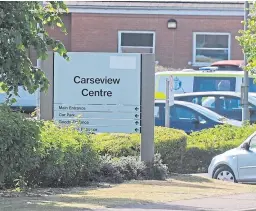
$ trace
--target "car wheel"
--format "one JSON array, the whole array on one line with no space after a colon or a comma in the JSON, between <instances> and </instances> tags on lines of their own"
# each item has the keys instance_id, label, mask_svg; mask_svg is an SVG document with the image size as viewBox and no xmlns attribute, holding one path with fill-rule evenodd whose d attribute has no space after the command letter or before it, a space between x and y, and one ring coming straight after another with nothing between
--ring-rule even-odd
<instances>
[{"instance_id":1,"label":"car wheel","mask_svg":"<svg viewBox=\"0 0 256 211\"><path fill-rule=\"evenodd\" d=\"M229 182L233 182L237 183L237 181L233 172L232 169L227 166L222 166L216 170L213 177L215 179Z\"/></svg>"}]
</instances>

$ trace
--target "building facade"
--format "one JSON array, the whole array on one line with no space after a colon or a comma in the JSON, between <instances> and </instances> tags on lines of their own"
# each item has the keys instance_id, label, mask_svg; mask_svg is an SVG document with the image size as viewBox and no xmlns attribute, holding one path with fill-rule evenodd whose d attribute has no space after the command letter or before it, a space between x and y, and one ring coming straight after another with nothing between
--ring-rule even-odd
<instances>
[{"instance_id":1,"label":"building facade","mask_svg":"<svg viewBox=\"0 0 256 211\"><path fill-rule=\"evenodd\" d=\"M109 52L132 53L136 52L143 53L155 53L157 62L163 66L168 66L174 68L195 68L209 64L215 61L230 59L234 60L243 59L242 49L236 39L239 30L243 29L242 21L243 19L243 2L218 3L214 2L200 3L196 2L156 2L152 1L142 2L124 2L120 1L116 2L66 2L69 9L69 14L65 15L63 19L69 35L65 35L57 29L49 29L50 35L63 41L68 51L77 52Z\"/></svg>"}]
</instances>

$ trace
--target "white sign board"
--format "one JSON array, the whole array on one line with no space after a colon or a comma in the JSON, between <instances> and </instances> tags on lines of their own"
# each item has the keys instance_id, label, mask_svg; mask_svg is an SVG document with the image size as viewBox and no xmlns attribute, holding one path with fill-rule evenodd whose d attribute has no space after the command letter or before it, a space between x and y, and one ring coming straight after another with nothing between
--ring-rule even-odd
<instances>
[{"instance_id":1,"label":"white sign board","mask_svg":"<svg viewBox=\"0 0 256 211\"><path fill-rule=\"evenodd\" d=\"M115 132L136 133L140 133L140 112L141 90L141 54L136 54L99 53L69 52L70 61L68 62L55 53L54 64L54 119L61 124L69 124L79 120L80 124L82 128L92 129L96 132Z\"/></svg>"}]
</instances>

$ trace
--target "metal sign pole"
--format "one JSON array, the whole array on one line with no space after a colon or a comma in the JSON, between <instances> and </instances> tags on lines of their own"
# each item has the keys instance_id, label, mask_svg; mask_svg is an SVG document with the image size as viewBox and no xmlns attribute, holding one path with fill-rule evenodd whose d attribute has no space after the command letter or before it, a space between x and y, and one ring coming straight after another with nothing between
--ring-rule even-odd
<instances>
[{"instance_id":1,"label":"metal sign pole","mask_svg":"<svg viewBox=\"0 0 256 211\"><path fill-rule=\"evenodd\" d=\"M152 164L152 163L154 159L154 128L155 124L154 115L154 107L155 95L154 97L155 89L155 76L154 78L155 72L155 55L153 54L142 54L142 77L141 75L142 88L141 93L142 91L141 98L141 160L147 163Z\"/></svg>"},{"instance_id":2,"label":"metal sign pole","mask_svg":"<svg viewBox=\"0 0 256 211\"><path fill-rule=\"evenodd\" d=\"M165 127L168 127L169 129L170 125L170 111L169 107L170 108L169 104L169 100L170 88L169 89L170 85L170 80L168 79L166 79L166 95L165 110Z\"/></svg>"},{"instance_id":3,"label":"metal sign pole","mask_svg":"<svg viewBox=\"0 0 256 211\"><path fill-rule=\"evenodd\" d=\"M241 94L242 92L243 99L240 99L243 101L242 104L243 105L242 110L242 119L243 123L249 120L250 120L249 110L248 103L248 94L249 80L248 71L246 70L244 70L244 79L243 84L241 90ZM247 21L249 14L249 2L246 0L244 4L244 22L245 20L244 30L246 31L248 27L248 21ZM246 55L244 53L244 63L245 67L247 63L246 59Z\"/></svg>"}]
</instances>

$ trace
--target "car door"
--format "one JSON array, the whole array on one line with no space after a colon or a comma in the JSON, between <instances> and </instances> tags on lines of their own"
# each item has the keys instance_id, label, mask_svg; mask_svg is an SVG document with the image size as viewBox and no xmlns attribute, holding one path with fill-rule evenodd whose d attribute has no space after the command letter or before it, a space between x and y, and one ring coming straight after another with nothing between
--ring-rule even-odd
<instances>
[{"instance_id":1,"label":"car door","mask_svg":"<svg viewBox=\"0 0 256 211\"><path fill-rule=\"evenodd\" d=\"M216 96L217 100L216 102L217 104L216 108L217 106L216 112L223 116L224 116L230 119L233 119L241 121L242 117L242 110L240 98L236 97L223 95L224 96Z\"/></svg>"},{"instance_id":2,"label":"car door","mask_svg":"<svg viewBox=\"0 0 256 211\"><path fill-rule=\"evenodd\" d=\"M196 114L196 112L195 112L191 109L181 105L175 105L170 108L170 127L178 129L183 130L188 133L189 133L196 130L196 126L195 121L197 121Z\"/></svg>"},{"instance_id":3,"label":"car door","mask_svg":"<svg viewBox=\"0 0 256 211\"><path fill-rule=\"evenodd\" d=\"M242 148L238 156L238 168L239 180L242 182L256 182L256 134L251 138L250 143L250 147L248 151L243 149Z\"/></svg>"}]
</instances>

